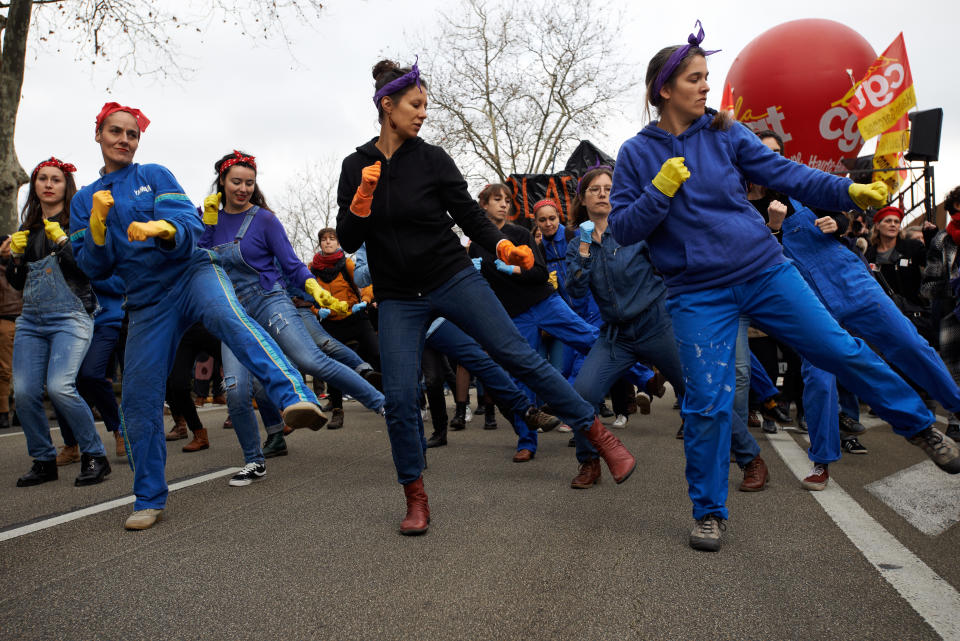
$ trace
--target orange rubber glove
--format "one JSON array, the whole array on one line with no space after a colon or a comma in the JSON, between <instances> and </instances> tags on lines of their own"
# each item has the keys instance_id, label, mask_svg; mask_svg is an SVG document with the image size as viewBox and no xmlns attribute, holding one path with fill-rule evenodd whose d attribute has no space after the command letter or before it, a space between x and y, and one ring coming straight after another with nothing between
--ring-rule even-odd
<instances>
[{"instance_id":1,"label":"orange rubber glove","mask_svg":"<svg viewBox=\"0 0 960 641\"><path fill-rule=\"evenodd\" d=\"M378 161L373 164L364 168L361 173L362 180L351 203L350 210L352 213L360 217L365 218L369 216L371 209L373 194L379 180L381 171L381 163Z\"/></svg>"},{"instance_id":2,"label":"orange rubber glove","mask_svg":"<svg viewBox=\"0 0 960 641\"><path fill-rule=\"evenodd\" d=\"M171 224L164 220L155 220L157 221L137 222L132 222L128 227L127 233L129 242L141 242L153 237L157 237L165 240L169 240L174 238L177 229Z\"/></svg>"},{"instance_id":3,"label":"orange rubber glove","mask_svg":"<svg viewBox=\"0 0 960 641\"><path fill-rule=\"evenodd\" d=\"M504 262L510 265L518 266L522 269L527 270L533 267L535 262L532 250L527 245L515 246L510 240L504 239L497 244L496 249L497 256Z\"/></svg>"}]
</instances>

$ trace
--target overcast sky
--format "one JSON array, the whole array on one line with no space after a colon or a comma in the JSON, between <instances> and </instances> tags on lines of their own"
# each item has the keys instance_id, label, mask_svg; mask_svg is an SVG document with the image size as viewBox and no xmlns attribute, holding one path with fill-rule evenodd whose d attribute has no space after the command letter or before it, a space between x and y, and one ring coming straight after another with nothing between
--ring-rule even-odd
<instances>
[{"instance_id":1,"label":"overcast sky","mask_svg":"<svg viewBox=\"0 0 960 641\"><path fill-rule=\"evenodd\" d=\"M16 134L17 152L26 170L51 154L78 165L78 183L91 183L102 163L94 137L93 120L105 100L140 107L153 122L142 138L136 161L161 163L171 169L196 203L208 193L215 159L237 147L258 157L260 187L276 202L297 170L324 157L341 158L378 133L370 68L384 53L404 64L412 63L414 34L433 30L439 10L454 3L434 0L329 0L315 29L291 25L292 44L253 42L222 26L207 34L202 46L187 37L177 41L187 67L196 68L185 81L126 77L115 80L105 65L73 61L70 55L30 49ZM707 104L718 108L725 76L736 55L748 42L776 24L800 18L825 18L839 21L859 32L880 54L903 30L920 109L944 107L940 162L936 164L937 198L960 183L960 87L956 78L957 27L960 23L960 3L934 0L857 2L824 1L747 3L737 0L703 3L622 3L608 5L625 9L623 60L643 68L660 47L683 42L696 19L702 19L706 32L705 47L724 49L709 58L712 90ZM624 106L623 115L610 118L604 132L583 132L614 156L622 142L642 128L642 90L639 86ZM536 37L537 26L531 23L522 37ZM421 135L430 142L429 117ZM560 151L562 159L573 149Z\"/></svg>"}]
</instances>

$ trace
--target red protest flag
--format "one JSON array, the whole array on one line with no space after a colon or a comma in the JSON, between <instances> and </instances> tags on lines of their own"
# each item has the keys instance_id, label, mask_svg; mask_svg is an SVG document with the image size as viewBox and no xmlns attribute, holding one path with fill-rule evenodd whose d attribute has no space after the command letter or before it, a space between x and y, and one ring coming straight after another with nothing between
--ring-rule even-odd
<instances>
[{"instance_id":1,"label":"red protest flag","mask_svg":"<svg viewBox=\"0 0 960 641\"><path fill-rule=\"evenodd\" d=\"M894 41L876 60L870 67L862 80L857 84L853 97L848 106L849 110L858 117L858 127L863 139L869 139L889 129L897 123L909 109L916 105L916 98L911 74L902 32Z\"/></svg>"}]
</instances>

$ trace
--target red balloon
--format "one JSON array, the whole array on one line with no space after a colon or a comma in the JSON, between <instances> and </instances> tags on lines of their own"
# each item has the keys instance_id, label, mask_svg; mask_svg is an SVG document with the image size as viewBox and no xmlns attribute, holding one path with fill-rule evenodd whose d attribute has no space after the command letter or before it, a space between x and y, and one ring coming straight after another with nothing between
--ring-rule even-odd
<instances>
[{"instance_id":1,"label":"red balloon","mask_svg":"<svg viewBox=\"0 0 960 641\"><path fill-rule=\"evenodd\" d=\"M805 19L783 23L768 30L750 42L735 59L726 78L723 107L728 109L728 90L736 118L756 131L771 129L784 136L786 154L789 158L826 171L844 171L840 159L855 157L864 142L856 126L857 119L845 107L852 95L854 84L862 78L877 56L868 42L854 30L838 22L821 19Z\"/></svg>"}]
</instances>

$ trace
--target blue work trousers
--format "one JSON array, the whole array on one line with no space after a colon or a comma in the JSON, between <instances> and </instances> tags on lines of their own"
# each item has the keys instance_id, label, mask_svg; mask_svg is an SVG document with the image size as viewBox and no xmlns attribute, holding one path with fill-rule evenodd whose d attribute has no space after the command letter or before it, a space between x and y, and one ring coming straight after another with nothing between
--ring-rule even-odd
<instances>
[{"instance_id":1,"label":"blue work trousers","mask_svg":"<svg viewBox=\"0 0 960 641\"><path fill-rule=\"evenodd\" d=\"M457 273L439 287L414 299L387 299L380 304L379 334L388 431L399 482L406 485L420 477L424 465L421 415L419 405L419 384L422 352L427 328L435 317L443 316L476 340L492 359L514 376L526 382L536 393L556 410L562 419L576 431L589 429L594 419L593 408L577 394L557 370L548 364L520 334L483 277L472 266Z\"/></svg>"},{"instance_id":2,"label":"blue work trousers","mask_svg":"<svg viewBox=\"0 0 960 641\"><path fill-rule=\"evenodd\" d=\"M853 334L861 337L880 351L886 359L927 392L949 412L956 412L960 407L960 392L940 356L918 332L915 327L900 311L889 297L879 288L859 292L856 305L850 300L843 306L833 305L839 323ZM804 392L804 405L811 445L807 456L814 462L829 463L840 459L842 454L838 420L839 402L836 377L805 362L802 370L805 386L811 384L819 391ZM845 403L856 408L856 413L847 412L855 419L859 419L858 403ZM860 395L881 415L878 408L861 394L845 393L855 396ZM840 378L843 387L853 389L846 378ZM907 437L913 434L897 431ZM832 388L829 394L823 391Z\"/></svg>"},{"instance_id":3,"label":"blue work trousers","mask_svg":"<svg viewBox=\"0 0 960 641\"><path fill-rule=\"evenodd\" d=\"M682 406L685 428L686 475L695 519L714 513L727 518L726 498L728 485L731 414L735 381L734 369L728 366L733 359L740 315L750 316L753 325L792 347L815 365L841 376L845 385L869 403L902 435L911 436L932 424L933 416L916 393L879 358L862 340L851 337L826 310L792 264L781 262L746 282L731 286L674 294L666 303L672 317L686 384L686 392Z\"/></svg>"},{"instance_id":4,"label":"blue work trousers","mask_svg":"<svg viewBox=\"0 0 960 641\"><path fill-rule=\"evenodd\" d=\"M134 474L135 510L164 508L168 491L164 472L167 449L163 425L163 406L166 382L181 335L194 323L200 321L242 360L243 365L262 381L268 395L276 406L283 408L301 401L316 403L316 396L305 387L299 373L287 360L275 342L244 310L237 299L229 278L215 262L215 254L206 250L197 250L183 266L183 271L175 286L152 306L130 310L121 407L121 421Z\"/></svg>"}]
</instances>

